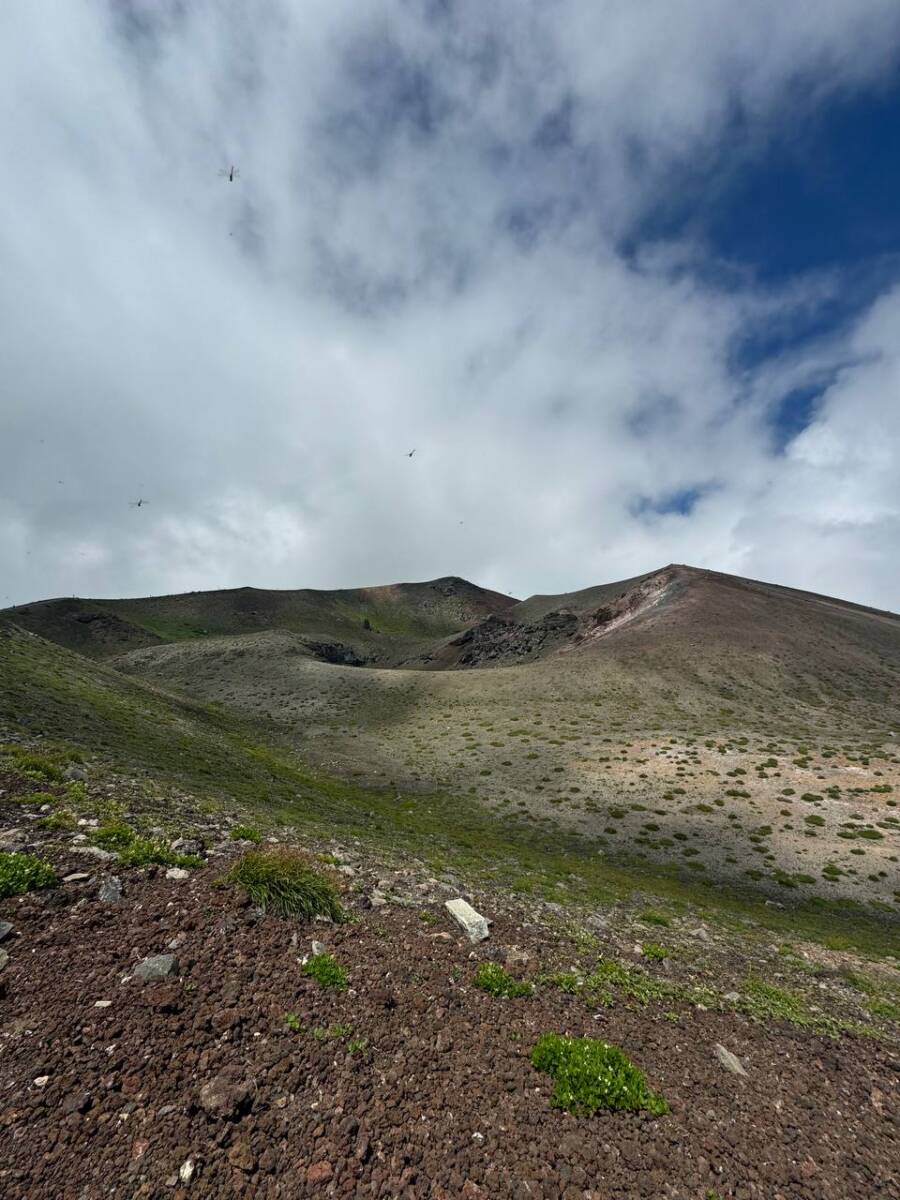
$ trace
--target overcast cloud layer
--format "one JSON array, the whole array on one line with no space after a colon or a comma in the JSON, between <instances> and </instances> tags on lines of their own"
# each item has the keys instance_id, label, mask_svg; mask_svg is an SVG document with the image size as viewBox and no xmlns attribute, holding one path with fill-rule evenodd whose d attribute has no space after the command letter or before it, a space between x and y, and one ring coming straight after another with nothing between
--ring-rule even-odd
<instances>
[{"instance_id":1,"label":"overcast cloud layer","mask_svg":"<svg viewBox=\"0 0 900 1200\"><path fill-rule=\"evenodd\" d=\"M679 179L709 179L696 204L716 203L717 183L825 106L882 86L897 73L900 28L898 0L459 0L132 1L6 0L0 11L0 605L59 594L131 595L234 586L352 586L457 574L517 595L569 590L682 561L900 609L900 292L888 277L861 313L816 339L791 340L850 286L838 270L764 288L696 240L641 240ZM811 424L784 445L772 418L787 393L807 387L825 388ZM741 348L778 337L778 354L748 355ZM231 184L218 171L234 162L241 176Z\"/></svg>"}]
</instances>

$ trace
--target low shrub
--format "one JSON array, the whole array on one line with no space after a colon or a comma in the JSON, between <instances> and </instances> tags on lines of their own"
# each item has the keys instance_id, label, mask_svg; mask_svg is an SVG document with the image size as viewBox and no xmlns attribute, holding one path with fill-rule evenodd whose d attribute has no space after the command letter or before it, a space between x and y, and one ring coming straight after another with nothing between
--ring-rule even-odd
<instances>
[{"instance_id":1,"label":"low shrub","mask_svg":"<svg viewBox=\"0 0 900 1200\"><path fill-rule=\"evenodd\" d=\"M592 1115L601 1110L630 1111L644 1110L659 1115L668 1112L668 1105L664 1099L651 1091L642 1072L636 1068L621 1050L601 1041L588 1037L572 1038L548 1032L540 1038L532 1050L531 1061L536 1068L549 1073L555 1084L550 1104L576 1114Z\"/></svg>"},{"instance_id":2,"label":"low shrub","mask_svg":"<svg viewBox=\"0 0 900 1200\"><path fill-rule=\"evenodd\" d=\"M310 919L318 915L325 915L335 921L343 921L344 914L339 902L337 888L332 881L312 867L308 858L300 852L287 849L246 852L227 875L228 881L243 887L252 901L267 911L282 916L293 916Z\"/></svg>"},{"instance_id":3,"label":"low shrub","mask_svg":"<svg viewBox=\"0 0 900 1200\"><path fill-rule=\"evenodd\" d=\"M502 966L493 962L483 962L479 966L474 979L474 985L484 991L494 996L509 998L528 996L533 993L533 984L517 980L506 972Z\"/></svg>"},{"instance_id":4,"label":"low shrub","mask_svg":"<svg viewBox=\"0 0 900 1200\"><path fill-rule=\"evenodd\" d=\"M57 882L57 878L51 865L44 860L30 854L19 852L1 852L0 857L0 898L24 894L30 891L43 889L54 886Z\"/></svg>"}]
</instances>

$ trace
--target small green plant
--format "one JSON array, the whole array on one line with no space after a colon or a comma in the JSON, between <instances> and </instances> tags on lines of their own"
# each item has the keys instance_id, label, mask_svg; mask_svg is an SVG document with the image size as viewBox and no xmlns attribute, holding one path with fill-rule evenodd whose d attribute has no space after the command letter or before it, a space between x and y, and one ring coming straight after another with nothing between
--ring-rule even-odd
<instances>
[{"instance_id":1,"label":"small green plant","mask_svg":"<svg viewBox=\"0 0 900 1200\"><path fill-rule=\"evenodd\" d=\"M141 836L124 822L113 820L98 828L94 835L94 843L104 849L116 852L122 865L137 867L151 865L160 865L170 867L195 867L203 865L203 860L197 856L175 853L162 841Z\"/></svg>"},{"instance_id":2,"label":"small green plant","mask_svg":"<svg viewBox=\"0 0 900 1200\"><path fill-rule=\"evenodd\" d=\"M756 978L748 978L743 984L741 1008L754 1020L783 1020L801 1027L813 1025L812 1015L802 997L797 994L778 987Z\"/></svg>"},{"instance_id":3,"label":"small green plant","mask_svg":"<svg viewBox=\"0 0 900 1200\"><path fill-rule=\"evenodd\" d=\"M189 868L203 866L203 861L199 856L175 853L163 842L141 837L135 837L131 844L119 851L119 861L126 866L143 866L155 864L164 866Z\"/></svg>"},{"instance_id":4,"label":"small green plant","mask_svg":"<svg viewBox=\"0 0 900 1200\"><path fill-rule=\"evenodd\" d=\"M300 852L287 849L250 851L243 855L228 874L227 880L244 888L251 900L265 910L281 916L293 916L309 919L317 915L325 915L335 921L342 921L344 917L335 885L327 878L312 867L308 858Z\"/></svg>"},{"instance_id":5,"label":"small green plant","mask_svg":"<svg viewBox=\"0 0 900 1200\"><path fill-rule=\"evenodd\" d=\"M130 846L137 836L136 832L128 825L120 821L110 821L98 828L95 832L93 840L94 844L105 850L118 852Z\"/></svg>"},{"instance_id":6,"label":"small green plant","mask_svg":"<svg viewBox=\"0 0 900 1200\"><path fill-rule=\"evenodd\" d=\"M325 953L311 956L302 967L303 974L314 979L323 987L330 988L341 991L346 990L348 983L348 976L344 969L331 954Z\"/></svg>"},{"instance_id":7,"label":"small green plant","mask_svg":"<svg viewBox=\"0 0 900 1200\"><path fill-rule=\"evenodd\" d=\"M301 1022L294 1012L287 1012L284 1017L284 1022L288 1029L297 1033L301 1032L302 1028Z\"/></svg>"},{"instance_id":8,"label":"small green plant","mask_svg":"<svg viewBox=\"0 0 900 1200\"><path fill-rule=\"evenodd\" d=\"M60 809L38 821L38 825L42 828L52 831L71 831L77 827L77 821L75 815L68 810L64 809Z\"/></svg>"},{"instance_id":9,"label":"small green plant","mask_svg":"<svg viewBox=\"0 0 900 1200\"><path fill-rule=\"evenodd\" d=\"M349 1041L347 1045L347 1052L352 1055L364 1053L368 1049L369 1043L368 1038L356 1038Z\"/></svg>"},{"instance_id":10,"label":"small green plant","mask_svg":"<svg viewBox=\"0 0 900 1200\"><path fill-rule=\"evenodd\" d=\"M537 1069L548 1072L555 1083L551 1101L553 1106L581 1115L592 1115L603 1109L622 1111L644 1110L660 1116L669 1110L665 1100L650 1090L644 1076L619 1048L589 1037L571 1038L548 1032L540 1038L532 1050L531 1062Z\"/></svg>"},{"instance_id":11,"label":"small green plant","mask_svg":"<svg viewBox=\"0 0 900 1200\"><path fill-rule=\"evenodd\" d=\"M57 878L52 867L48 862L30 854L18 852L4 853L0 854L0 899L50 887L56 884Z\"/></svg>"},{"instance_id":12,"label":"small green plant","mask_svg":"<svg viewBox=\"0 0 900 1200\"><path fill-rule=\"evenodd\" d=\"M35 791L18 795L11 798L21 804L30 805L42 805L55 803L57 797L51 793L44 791Z\"/></svg>"},{"instance_id":13,"label":"small green plant","mask_svg":"<svg viewBox=\"0 0 900 1200\"><path fill-rule=\"evenodd\" d=\"M491 962L483 962L479 966L474 979L474 985L484 991L492 995L508 998L528 996L533 993L533 985L527 982L519 981L508 974L499 964Z\"/></svg>"},{"instance_id":14,"label":"small green plant","mask_svg":"<svg viewBox=\"0 0 900 1200\"><path fill-rule=\"evenodd\" d=\"M247 825L240 824L233 827L229 832L230 839L238 841L248 841L257 844L261 842L262 836L260 832L254 827Z\"/></svg>"},{"instance_id":15,"label":"small green plant","mask_svg":"<svg viewBox=\"0 0 900 1200\"><path fill-rule=\"evenodd\" d=\"M311 1031L314 1039L318 1041L337 1040L347 1037L352 1033L352 1026L345 1024L336 1024L327 1028L323 1027L316 1027Z\"/></svg>"},{"instance_id":16,"label":"small green plant","mask_svg":"<svg viewBox=\"0 0 900 1200\"><path fill-rule=\"evenodd\" d=\"M61 783L64 778L62 769L47 756L13 747L4 747L3 752L11 758L17 771L27 778L57 783Z\"/></svg>"},{"instance_id":17,"label":"small green plant","mask_svg":"<svg viewBox=\"0 0 900 1200\"><path fill-rule=\"evenodd\" d=\"M571 995L579 994L583 988L584 982L583 978L573 971L566 971L556 973L549 978L549 982L564 992Z\"/></svg>"},{"instance_id":18,"label":"small green plant","mask_svg":"<svg viewBox=\"0 0 900 1200\"><path fill-rule=\"evenodd\" d=\"M668 927L670 923L669 919L664 915L653 909L645 909L639 914L639 918L643 923L664 927Z\"/></svg>"},{"instance_id":19,"label":"small green plant","mask_svg":"<svg viewBox=\"0 0 900 1200\"><path fill-rule=\"evenodd\" d=\"M643 943L642 948L643 956L654 961L662 961L669 957L671 952L668 948L660 944L654 943Z\"/></svg>"}]
</instances>

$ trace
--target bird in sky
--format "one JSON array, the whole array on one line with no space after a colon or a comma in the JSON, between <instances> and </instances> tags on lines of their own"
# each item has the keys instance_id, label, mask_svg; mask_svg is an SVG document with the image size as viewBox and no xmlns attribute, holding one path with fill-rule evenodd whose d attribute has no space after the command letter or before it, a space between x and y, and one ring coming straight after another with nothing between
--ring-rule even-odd
<instances>
[{"instance_id":1,"label":"bird in sky","mask_svg":"<svg viewBox=\"0 0 900 1200\"><path fill-rule=\"evenodd\" d=\"M137 501L129 502L130 507L139 508L148 504L150 502L140 497Z\"/></svg>"},{"instance_id":2,"label":"bird in sky","mask_svg":"<svg viewBox=\"0 0 900 1200\"><path fill-rule=\"evenodd\" d=\"M219 174L222 177L227 178L229 182L233 182L237 178L239 178L239 171L233 164L228 168L224 168L220 169Z\"/></svg>"},{"instance_id":3,"label":"bird in sky","mask_svg":"<svg viewBox=\"0 0 900 1200\"><path fill-rule=\"evenodd\" d=\"M412 458L413 456L416 452L416 448L414 448L414 449L409 452L408 452L406 456Z\"/></svg>"}]
</instances>

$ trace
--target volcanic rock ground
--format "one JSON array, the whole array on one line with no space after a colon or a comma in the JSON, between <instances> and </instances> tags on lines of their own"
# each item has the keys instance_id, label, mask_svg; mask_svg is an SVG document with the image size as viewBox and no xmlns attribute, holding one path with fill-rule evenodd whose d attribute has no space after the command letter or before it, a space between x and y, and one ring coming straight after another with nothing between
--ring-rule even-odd
<instances>
[{"instance_id":1,"label":"volcanic rock ground","mask_svg":"<svg viewBox=\"0 0 900 1200\"><path fill-rule=\"evenodd\" d=\"M208 865L176 880L159 868L126 870L83 849L86 824L75 837L42 830L35 812L15 800L29 783L8 773L0 783L0 841L42 853L68 881L51 890L0 902L8 963L0 973L0 1193L11 1200L78 1200L213 1197L533 1197L548 1200L725 1200L848 1200L900 1197L900 1061L895 1023L862 1033L827 1031L829 1014L850 1013L849 956L789 947L749 934L738 949L692 918L661 929L644 923L636 908L585 913L579 925L554 904L527 903L484 890L468 898L493 922L489 939L473 948L442 909L448 895L467 894L460 880L430 877L418 863L384 865L355 847L327 846L352 919L346 924L303 923L263 914L221 878L241 847L225 839L222 821L197 813L195 830L210 846ZM550 1080L530 1066L529 1050L543 1031L599 1037L625 1050L672 1106L665 1117L615 1113L580 1118L550 1108ZM642 976L700 990L645 1004L628 995L593 1005L549 982L559 970L585 971L604 958L627 963ZM814 1028L751 1018L738 1000L749 973L782 983L806 982ZM489 958L536 982L534 996L513 1000L493 997L472 986L477 964ZM329 991L300 973L313 939L322 941L349 973L348 991ZM172 976L143 983L134 974L141 960L162 953L176 957ZM663 964L643 958L641 942L668 942L673 956ZM123 882L121 901L101 902L99 885L113 873ZM729 1073L716 1054L717 1043L738 1057L747 1076ZM891 962L863 968L897 982Z\"/></svg>"}]
</instances>

